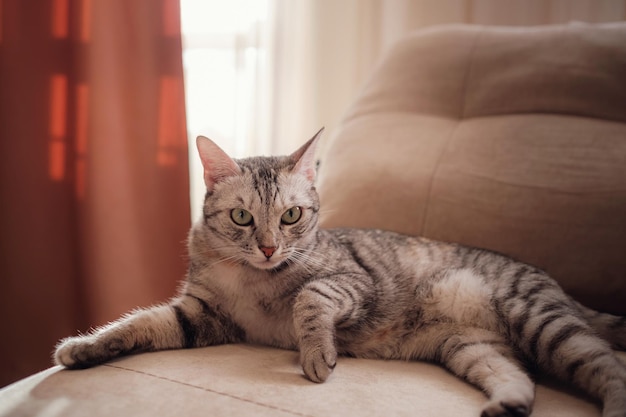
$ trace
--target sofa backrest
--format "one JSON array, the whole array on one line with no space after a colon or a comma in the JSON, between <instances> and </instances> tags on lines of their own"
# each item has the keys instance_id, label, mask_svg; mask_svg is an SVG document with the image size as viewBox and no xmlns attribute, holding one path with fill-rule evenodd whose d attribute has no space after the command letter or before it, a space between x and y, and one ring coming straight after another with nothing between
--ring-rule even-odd
<instances>
[{"instance_id":1,"label":"sofa backrest","mask_svg":"<svg viewBox=\"0 0 626 417\"><path fill-rule=\"evenodd\" d=\"M456 25L418 31L399 42L384 58L325 147L317 185L322 201L322 226L380 228L499 251L547 270L569 293L587 305L605 311L626 314L626 23L592 25L576 23L565 25L516 28Z\"/></svg>"}]
</instances>

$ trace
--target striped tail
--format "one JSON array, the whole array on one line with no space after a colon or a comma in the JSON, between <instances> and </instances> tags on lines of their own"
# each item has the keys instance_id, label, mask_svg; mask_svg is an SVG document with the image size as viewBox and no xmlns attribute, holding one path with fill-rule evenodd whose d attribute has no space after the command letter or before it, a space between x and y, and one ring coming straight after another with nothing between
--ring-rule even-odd
<instances>
[{"instance_id":1,"label":"striped tail","mask_svg":"<svg viewBox=\"0 0 626 417\"><path fill-rule=\"evenodd\" d=\"M589 308L579 303L576 303L584 318L589 324L598 334L601 337L610 343L612 348L618 350L626 351L626 317L613 315L599 312Z\"/></svg>"}]
</instances>

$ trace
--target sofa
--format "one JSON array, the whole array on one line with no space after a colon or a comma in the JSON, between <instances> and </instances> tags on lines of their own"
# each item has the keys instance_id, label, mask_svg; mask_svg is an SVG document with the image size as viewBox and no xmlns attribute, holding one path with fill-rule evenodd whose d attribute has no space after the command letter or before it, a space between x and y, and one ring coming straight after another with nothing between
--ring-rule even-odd
<instances>
[{"instance_id":1,"label":"sofa","mask_svg":"<svg viewBox=\"0 0 626 417\"><path fill-rule=\"evenodd\" d=\"M592 25L576 23L565 25L518 28L455 25L431 28L410 34L388 51L346 114L340 126L326 138L321 154L318 181L324 227L375 227L486 248L535 264L551 273L574 298L596 309L626 316L626 62L626 23ZM71 371L53 367L0 390L0 416L360 416L479 416L485 395L438 366L428 363L340 358L332 376L324 384L314 384L303 377L296 352L245 344L167 351L128 356L91 369ZM600 406L575 389L538 374L534 417L600 417Z\"/></svg>"}]
</instances>

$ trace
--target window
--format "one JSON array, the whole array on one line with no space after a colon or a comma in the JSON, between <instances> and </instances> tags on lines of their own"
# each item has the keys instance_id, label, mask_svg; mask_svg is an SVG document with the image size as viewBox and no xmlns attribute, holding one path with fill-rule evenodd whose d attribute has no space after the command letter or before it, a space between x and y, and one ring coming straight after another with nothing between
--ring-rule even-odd
<instances>
[{"instance_id":1,"label":"window","mask_svg":"<svg viewBox=\"0 0 626 417\"><path fill-rule=\"evenodd\" d=\"M191 206L193 221L199 218L205 191L200 161L196 152L195 139L197 135L203 135L211 138L231 156L240 157L266 152L269 147L266 123L269 119L264 109L268 109L270 83L266 82L268 75L268 0L181 0L181 18L183 41L183 63L185 74L185 92L190 155Z\"/></svg>"}]
</instances>

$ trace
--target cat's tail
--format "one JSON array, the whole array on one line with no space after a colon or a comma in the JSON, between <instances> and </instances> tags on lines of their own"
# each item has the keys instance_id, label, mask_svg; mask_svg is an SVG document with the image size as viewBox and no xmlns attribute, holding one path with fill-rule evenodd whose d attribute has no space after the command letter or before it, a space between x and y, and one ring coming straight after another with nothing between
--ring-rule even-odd
<instances>
[{"instance_id":1,"label":"cat's tail","mask_svg":"<svg viewBox=\"0 0 626 417\"><path fill-rule=\"evenodd\" d=\"M626 317L599 312L576 302L577 306L582 313L583 317L598 334L601 337L609 342L614 349L619 350L626 351Z\"/></svg>"}]
</instances>

